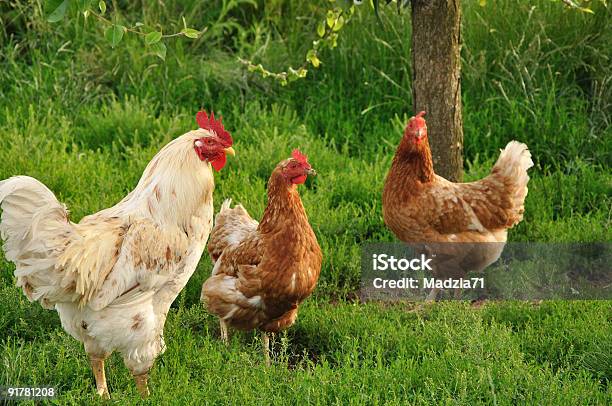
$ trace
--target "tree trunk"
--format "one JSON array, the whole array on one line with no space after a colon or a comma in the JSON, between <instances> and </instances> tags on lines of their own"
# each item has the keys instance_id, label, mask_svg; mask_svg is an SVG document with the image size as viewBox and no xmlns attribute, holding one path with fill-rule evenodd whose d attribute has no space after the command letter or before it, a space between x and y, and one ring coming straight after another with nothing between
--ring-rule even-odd
<instances>
[{"instance_id":1,"label":"tree trunk","mask_svg":"<svg viewBox=\"0 0 612 406\"><path fill-rule=\"evenodd\" d=\"M460 0L412 0L412 9L413 101L414 113L424 110L427 114L428 133L436 173L452 181L460 181L462 177L462 161L463 139L460 79L460 48L461 44L460 27L461 13Z\"/></svg>"}]
</instances>

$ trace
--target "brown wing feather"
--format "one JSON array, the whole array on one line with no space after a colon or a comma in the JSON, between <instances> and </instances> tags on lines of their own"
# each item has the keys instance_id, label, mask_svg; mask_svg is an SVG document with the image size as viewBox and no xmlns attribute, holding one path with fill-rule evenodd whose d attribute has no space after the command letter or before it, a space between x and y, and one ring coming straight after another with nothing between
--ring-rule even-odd
<instances>
[{"instance_id":1,"label":"brown wing feather","mask_svg":"<svg viewBox=\"0 0 612 406\"><path fill-rule=\"evenodd\" d=\"M511 207L511 200L507 194L501 193L493 180L486 178L477 182L457 184L446 181L442 178L438 178L432 185L429 193L430 203L437 209L432 211L433 217L430 224L439 234L453 234L465 232L492 230L509 227L509 221L508 211Z\"/></svg>"},{"instance_id":2,"label":"brown wing feather","mask_svg":"<svg viewBox=\"0 0 612 406\"><path fill-rule=\"evenodd\" d=\"M263 254L262 241L257 230L253 230L248 234L236 245L227 246L215 265L214 274L222 274L236 276L239 272L241 266L258 266L262 259Z\"/></svg>"}]
</instances>

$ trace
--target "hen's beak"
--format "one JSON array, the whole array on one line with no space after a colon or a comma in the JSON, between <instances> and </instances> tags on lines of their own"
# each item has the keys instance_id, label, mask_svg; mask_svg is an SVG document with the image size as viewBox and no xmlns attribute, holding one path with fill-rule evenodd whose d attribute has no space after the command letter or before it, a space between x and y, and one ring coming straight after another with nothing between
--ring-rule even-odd
<instances>
[{"instance_id":1,"label":"hen's beak","mask_svg":"<svg viewBox=\"0 0 612 406\"><path fill-rule=\"evenodd\" d=\"M306 174L310 176L316 176L317 174L315 170L311 168L306 170Z\"/></svg>"},{"instance_id":2,"label":"hen's beak","mask_svg":"<svg viewBox=\"0 0 612 406\"><path fill-rule=\"evenodd\" d=\"M233 158L235 155L235 150L231 147L227 147L229 148L225 148L224 151L226 155L231 155Z\"/></svg>"}]
</instances>

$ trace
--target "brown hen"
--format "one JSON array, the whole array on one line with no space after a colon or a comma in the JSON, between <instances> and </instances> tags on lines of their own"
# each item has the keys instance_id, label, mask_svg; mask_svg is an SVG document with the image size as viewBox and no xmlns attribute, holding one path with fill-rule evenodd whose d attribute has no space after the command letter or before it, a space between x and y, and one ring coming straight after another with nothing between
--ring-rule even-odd
<instances>
[{"instance_id":1,"label":"brown hen","mask_svg":"<svg viewBox=\"0 0 612 406\"><path fill-rule=\"evenodd\" d=\"M259 329L263 332L264 358L269 365L269 334L288 328L295 322L299 306L314 290L320 273L322 256L316 237L309 223L296 186L305 182L307 176L316 174L304 156L296 150L291 157L279 163L274 170L268 182L268 204L260 223L251 218L242 205L230 208L231 200L226 200L216 217L208 247L214 266L212 275L203 285L201 298L211 312L220 318L221 332L223 342L228 343L228 326L241 330Z\"/></svg>"},{"instance_id":2,"label":"brown hen","mask_svg":"<svg viewBox=\"0 0 612 406\"><path fill-rule=\"evenodd\" d=\"M435 174L428 140L426 123L422 112L409 120L386 180L383 193L383 215L385 223L399 239L410 244L415 243L423 250L435 253L438 258L438 265L443 264L433 271L436 277L462 277L469 271L480 272L499 258L507 238L507 229L522 221L529 177L526 171L534 165L526 145L515 141L509 142L494 166L490 175L478 181L466 183L453 183ZM439 290L434 289L427 299L434 299Z\"/></svg>"}]
</instances>

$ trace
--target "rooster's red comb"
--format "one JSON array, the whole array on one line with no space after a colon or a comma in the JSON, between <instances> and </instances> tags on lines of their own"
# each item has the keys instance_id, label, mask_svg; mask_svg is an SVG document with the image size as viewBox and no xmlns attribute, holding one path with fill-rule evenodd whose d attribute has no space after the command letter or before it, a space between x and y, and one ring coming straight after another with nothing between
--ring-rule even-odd
<instances>
[{"instance_id":1,"label":"rooster's red comb","mask_svg":"<svg viewBox=\"0 0 612 406\"><path fill-rule=\"evenodd\" d=\"M205 111L199 111L196 115L196 120L200 128L208 130L214 132L223 142L224 146L228 147L232 146L233 142L232 138L229 132L226 131L222 123L222 118L221 116L217 122L214 117L214 112L211 112L210 118Z\"/></svg>"},{"instance_id":2,"label":"rooster's red comb","mask_svg":"<svg viewBox=\"0 0 612 406\"><path fill-rule=\"evenodd\" d=\"M294 159L305 166L310 167L307 156L302 153L297 149L294 149L292 152L292 158Z\"/></svg>"}]
</instances>

